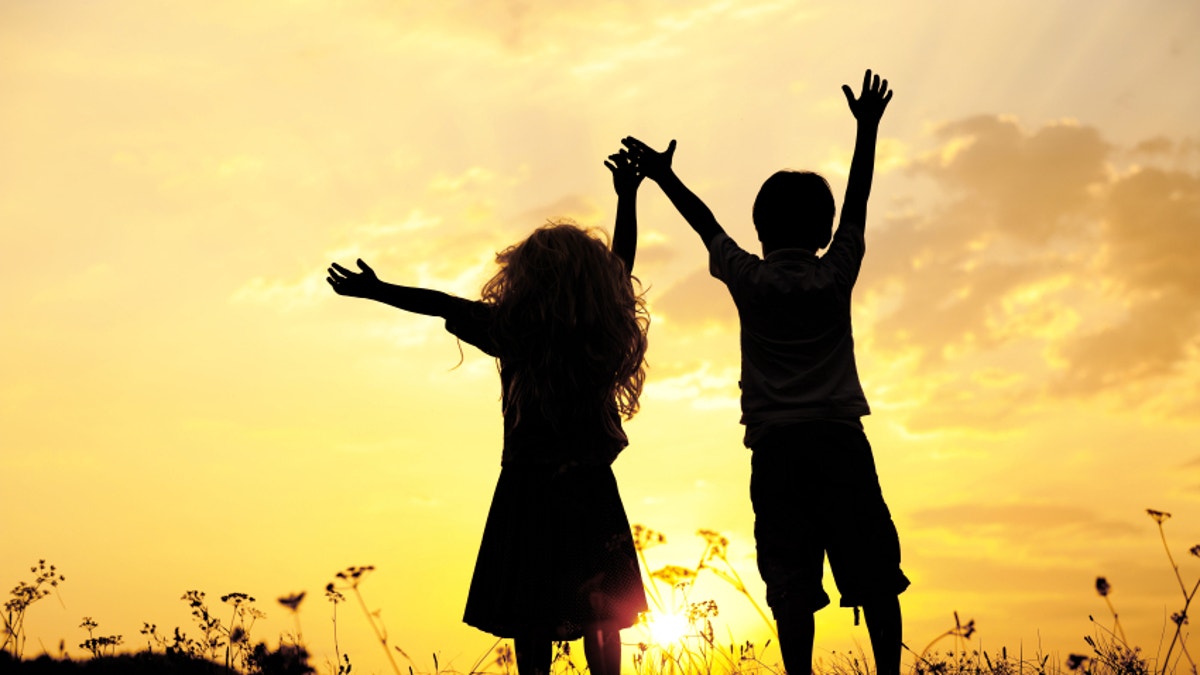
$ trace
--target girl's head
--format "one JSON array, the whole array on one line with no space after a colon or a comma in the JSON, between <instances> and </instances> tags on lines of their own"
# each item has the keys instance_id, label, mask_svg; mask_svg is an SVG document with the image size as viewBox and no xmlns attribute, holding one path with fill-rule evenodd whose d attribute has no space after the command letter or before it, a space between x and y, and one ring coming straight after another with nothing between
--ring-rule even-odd
<instances>
[{"instance_id":1,"label":"girl's head","mask_svg":"<svg viewBox=\"0 0 1200 675\"><path fill-rule=\"evenodd\" d=\"M634 290L634 281L622 260L611 251L602 233L566 222L550 223L538 228L526 239L496 254L500 270L483 286L483 300L496 306L496 319L493 330L504 368L512 374L504 403L521 409L528 403L539 405L548 413L566 406L585 406L609 414L615 402L617 412L628 419L636 412L643 382L648 320L643 298Z\"/></svg>"},{"instance_id":2,"label":"girl's head","mask_svg":"<svg viewBox=\"0 0 1200 675\"><path fill-rule=\"evenodd\" d=\"M785 248L803 248L814 252L826 246L831 239L835 205L830 187L823 177L813 172L784 170L777 172L768 178L761 187L753 207L752 218L765 252Z\"/></svg>"}]
</instances>

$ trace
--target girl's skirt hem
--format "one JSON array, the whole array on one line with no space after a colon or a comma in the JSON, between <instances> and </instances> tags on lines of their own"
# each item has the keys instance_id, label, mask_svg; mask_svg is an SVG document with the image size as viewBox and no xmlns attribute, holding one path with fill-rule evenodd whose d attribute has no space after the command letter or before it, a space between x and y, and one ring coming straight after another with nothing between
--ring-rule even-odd
<instances>
[{"instance_id":1,"label":"girl's skirt hem","mask_svg":"<svg viewBox=\"0 0 1200 675\"><path fill-rule=\"evenodd\" d=\"M530 637L555 640L575 640L591 627L624 628L634 625L648 606L630 528L610 466L505 465L502 469L487 520L464 613L463 622L501 638Z\"/></svg>"}]
</instances>

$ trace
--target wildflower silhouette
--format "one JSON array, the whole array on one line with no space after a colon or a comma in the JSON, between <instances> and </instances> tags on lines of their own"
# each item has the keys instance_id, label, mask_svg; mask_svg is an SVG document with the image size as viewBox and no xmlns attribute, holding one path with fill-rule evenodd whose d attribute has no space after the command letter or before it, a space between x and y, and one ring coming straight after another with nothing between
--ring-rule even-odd
<instances>
[{"instance_id":1,"label":"wildflower silhouette","mask_svg":"<svg viewBox=\"0 0 1200 675\"><path fill-rule=\"evenodd\" d=\"M1095 586L1097 593L1104 598L1108 609L1113 618L1113 626L1112 630L1102 629L1097 633L1099 640L1091 636L1085 636L1085 641L1092 647L1095 658L1085 656L1081 657L1105 665L1117 667L1113 664L1125 664L1117 668L1117 671L1123 673L1143 672L1135 669L1129 670L1133 664L1143 663L1139 655L1139 649L1128 644L1126 637L1117 612L1110 598L1112 586L1106 577L1101 576L1096 579ZM1075 668L1071 668L1071 660L1068 658L1068 667L1072 669L1082 668L1085 663L1081 660ZM1089 615L1089 620L1099 628L1094 618Z\"/></svg>"},{"instance_id":2,"label":"wildflower silhouette","mask_svg":"<svg viewBox=\"0 0 1200 675\"><path fill-rule=\"evenodd\" d=\"M198 590L188 590L181 598L191 607L193 619L202 632L201 640L192 640L176 626L173 640L169 643L157 635L156 627L146 623L141 632L151 638L157 639L169 653L185 653L193 656L215 661L220 650L224 647L224 663L227 668L240 667L244 669L250 665L253 651L250 645L250 633L257 620L266 618L266 614L252 605L256 599L246 593L236 592L221 596L220 601L232 607L229 623L225 624L210 610L206 602L206 593Z\"/></svg>"},{"instance_id":3,"label":"wildflower silhouette","mask_svg":"<svg viewBox=\"0 0 1200 675\"><path fill-rule=\"evenodd\" d=\"M701 572L706 569L733 587L745 597L774 632L774 624L768 620L729 559L729 539L714 530L702 529L696 533L705 542L694 568L669 564L649 573L646 589L653 608L644 615L639 623L645 628L649 639L638 643L632 659L635 670L642 675L648 675L656 657L659 670L713 673L714 660L718 659L733 673L746 672L746 664L771 670L754 655L753 643L747 642L739 654L731 641L727 649L716 644L715 632L711 619L719 615L719 607L714 600L691 601L688 596ZM641 559L643 569L651 569L645 558L645 549L665 543L666 535L640 524L631 526L635 547ZM663 598L659 583L670 589L670 598ZM772 638L767 640L764 649L773 642Z\"/></svg>"},{"instance_id":4,"label":"wildflower silhouette","mask_svg":"<svg viewBox=\"0 0 1200 675\"><path fill-rule=\"evenodd\" d=\"M515 665L515 657L511 646L507 644L502 644L495 649L496 657L492 665L502 668L506 675L511 672L512 667Z\"/></svg>"},{"instance_id":5,"label":"wildflower silhouette","mask_svg":"<svg viewBox=\"0 0 1200 675\"><path fill-rule=\"evenodd\" d=\"M392 669L397 675L401 672L392 654L392 650L389 646L386 627L381 617L381 609L373 612L369 610L360 591L359 586L366 576L376 568L372 565L365 566L352 566L334 575L343 583L340 587L331 582L326 588L327 596L339 589L352 591L355 596L375 635L382 647ZM412 661L404 651L398 647L393 648L411 663ZM435 674L437 669L435 656Z\"/></svg>"},{"instance_id":6,"label":"wildflower silhouette","mask_svg":"<svg viewBox=\"0 0 1200 675\"><path fill-rule=\"evenodd\" d=\"M1169 562L1183 597L1184 603L1181 610L1172 614L1170 619L1176 625L1172 638L1162 662L1162 668L1161 672L1165 673L1171 666L1171 655L1178 644L1182 657L1186 659L1192 672L1196 672L1196 665L1187 648L1186 642L1182 637L1183 626L1188 623L1188 612L1191 603L1200 587L1200 578L1189 592L1184 582L1178 566L1172 554L1165 535L1164 522L1171 517L1170 513L1147 508L1147 513L1156 523ZM1200 557L1200 545L1190 547L1189 552Z\"/></svg>"},{"instance_id":7,"label":"wildflower silhouette","mask_svg":"<svg viewBox=\"0 0 1200 675\"><path fill-rule=\"evenodd\" d=\"M309 654L305 648L299 645L280 644L279 648L273 652L269 650L265 643L258 643L248 657L249 672L258 675L308 675L318 672L308 664Z\"/></svg>"},{"instance_id":8,"label":"wildflower silhouette","mask_svg":"<svg viewBox=\"0 0 1200 675\"><path fill-rule=\"evenodd\" d=\"M677 565L668 565L650 574L652 578L662 581L672 588L676 588L684 584L690 583L697 575L695 571L691 569Z\"/></svg>"},{"instance_id":9,"label":"wildflower silhouette","mask_svg":"<svg viewBox=\"0 0 1200 675\"><path fill-rule=\"evenodd\" d=\"M705 642L714 643L715 633L711 619L719 615L719 609L717 603L712 600L688 603L687 620L688 624L699 628L699 635Z\"/></svg>"},{"instance_id":10,"label":"wildflower silhouette","mask_svg":"<svg viewBox=\"0 0 1200 675\"><path fill-rule=\"evenodd\" d=\"M934 638L920 653L915 655L914 671L919 672L937 672L941 670L937 665L928 659L927 655L936 644L946 638L952 638L958 641L968 641L976 630L974 618L969 620L964 624L960 620L959 614L956 610L953 614L955 626ZM925 666L928 670L921 668Z\"/></svg>"},{"instance_id":11,"label":"wildflower silhouette","mask_svg":"<svg viewBox=\"0 0 1200 675\"><path fill-rule=\"evenodd\" d=\"M337 675L344 675L350 672L351 666L349 655L342 655L340 652L340 647L338 639L337 605L346 601L345 596L335 588L334 584L331 582L325 587L325 594L326 598L332 605L332 615L333 639L335 654L335 663L338 667Z\"/></svg>"},{"instance_id":12,"label":"wildflower silhouette","mask_svg":"<svg viewBox=\"0 0 1200 675\"><path fill-rule=\"evenodd\" d=\"M143 627L139 632L147 637L146 638L147 653L153 653L153 644L152 640L161 641L161 639L157 634L157 626L148 622L144 622Z\"/></svg>"},{"instance_id":13,"label":"wildflower silhouette","mask_svg":"<svg viewBox=\"0 0 1200 675\"><path fill-rule=\"evenodd\" d=\"M645 556L645 549L666 543L665 535L641 524L633 524L631 528L634 546L643 570L649 570L650 566ZM662 612L665 608L662 597L654 583L645 585L648 595L656 611Z\"/></svg>"},{"instance_id":14,"label":"wildflower silhouette","mask_svg":"<svg viewBox=\"0 0 1200 675\"><path fill-rule=\"evenodd\" d=\"M277 602L291 612L295 623L296 633L294 642L298 645L302 644L303 640L299 617L299 608L301 604L306 596L306 592L302 591L301 592L279 597Z\"/></svg>"},{"instance_id":15,"label":"wildflower silhouette","mask_svg":"<svg viewBox=\"0 0 1200 675\"><path fill-rule=\"evenodd\" d=\"M1127 641L1117 613L1109 596L1111 590L1111 586L1105 577L1101 576L1096 578L1096 589L1098 594L1104 598L1109 610L1112 615L1114 623L1114 631L1120 638L1123 644Z\"/></svg>"},{"instance_id":16,"label":"wildflower silhouette","mask_svg":"<svg viewBox=\"0 0 1200 675\"><path fill-rule=\"evenodd\" d=\"M9 592L12 598L5 603L3 618L4 641L0 646L0 652L7 651L16 659L22 659L26 639L24 628L25 615L29 607L36 602L48 596L65 578L53 564L47 564L45 559L40 559L36 565L30 567L30 572L36 576L32 584L22 581Z\"/></svg>"},{"instance_id":17,"label":"wildflower silhouette","mask_svg":"<svg viewBox=\"0 0 1200 675\"><path fill-rule=\"evenodd\" d=\"M206 594L198 590L189 590L180 598L187 602L192 611L192 615L203 634L202 638L195 644L196 651L194 651L190 643L187 650L210 660L215 660L217 651L226 644L220 619L210 613L205 600ZM176 628L177 635L180 629Z\"/></svg>"},{"instance_id":18,"label":"wildflower silhouette","mask_svg":"<svg viewBox=\"0 0 1200 675\"><path fill-rule=\"evenodd\" d=\"M728 561L728 548L729 542L727 538L712 530L701 529L696 533L705 539L706 547L697 569L702 570L706 569L731 585L748 600L775 637L778 640L778 632L776 624L766 613L747 588L736 568Z\"/></svg>"},{"instance_id":19,"label":"wildflower silhouette","mask_svg":"<svg viewBox=\"0 0 1200 675\"><path fill-rule=\"evenodd\" d=\"M1171 513L1151 509L1147 509L1147 514L1151 516L1160 526L1163 522L1171 517Z\"/></svg>"},{"instance_id":20,"label":"wildflower silhouette","mask_svg":"<svg viewBox=\"0 0 1200 675\"><path fill-rule=\"evenodd\" d=\"M196 641L190 639L176 626L170 639L157 632L157 625L147 622L143 622L143 627L139 632L146 637L147 653L153 653L155 644L162 649L164 654L171 655L185 655L190 657L203 658L199 645Z\"/></svg>"},{"instance_id":21,"label":"wildflower silhouette","mask_svg":"<svg viewBox=\"0 0 1200 675\"><path fill-rule=\"evenodd\" d=\"M88 631L88 638L78 646L83 649L87 649L92 654L93 658L98 658L105 654L106 649L109 656L115 654L115 649L123 643L123 635L117 635L95 637L94 630L98 627L98 623L94 621L91 617L84 617L80 627Z\"/></svg>"},{"instance_id":22,"label":"wildflower silhouette","mask_svg":"<svg viewBox=\"0 0 1200 675\"><path fill-rule=\"evenodd\" d=\"M1086 635L1084 640L1093 650L1093 656L1070 654L1066 664L1070 670L1080 669L1088 673L1108 671L1122 675L1147 675L1151 672L1146 661L1141 655L1141 648L1128 645L1114 633L1098 625L1093 617L1089 617L1098 632L1096 636Z\"/></svg>"},{"instance_id":23,"label":"wildflower silhouette","mask_svg":"<svg viewBox=\"0 0 1200 675\"><path fill-rule=\"evenodd\" d=\"M249 636L254 623L258 620L266 617L265 613L252 606L256 599L245 593L235 592L224 595L220 598L222 602L231 606L232 611L226 632L228 640L226 645L225 662L226 667L231 667L238 662L246 666L251 649L249 645Z\"/></svg>"},{"instance_id":24,"label":"wildflower silhouette","mask_svg":"<svg viewBox=\"0 0 1200 675\"><path fill-rule=\"evenodd\" d=\"M300 592L286 596L282 596L277 599L278 603L293 612L298 612L300 605L306 596L306 592Z\"/></svg>"},{"instance_id":25,"label":"wildflower silhouette","mask_svg":"<svg viewBox=\"0 0 1200 675\"><path fill-rule=\"evenodd\" d=\"M1070 670L1078 670L1083 667L1085 663L1089 660L1088 656L1076 654L1069 654L1066 664Z\"/></svg>"},{"instance_id":26,"label":"wildflower silhouette","mask_svg":"<svg viewBox=\"0 0 1200 675\"><path fill-rule=\"evenodd\" d=\"M177 627L171 637L160 634L156 625L145 621L140 632L146 639L145 653L120 655L115 652L123 643L122 635L96 636L99 623L85 616L79 627L88 631L88 639L79 645L102 663L87 667L63 657L62 667L37 672L127 672L151 672L144 668L160 666L173 672L208 672L273 673L312 673L307 652L301 644L281 644L274 652L261 643L249 648L249 631L262 612L252 613L254 598L244 593L230 593L220 598L235 610L229 626L214 617L203 591L193 590L183 594L198 625L210 631L203 641L191 640ZM633 671L638 675L782 675L782 671L762 661L759 653L773 643L771 639L761 646L749 641L717 647L712 619L720 615L716 601L686 602L681 614L694 630L674 651L646 640L638 643L632 655ZM932 653L936 643L950 636L961 643L977 632L974 620L964 622L954 613L955 626L937 637L917 657L911 669L914 675L941 673L948 675L1010 674L1027 671L1046 675L1063 671L1047 667L1048 655L1027 662L1023 655L1010 661L1005 649L998 660L986 652L948 652L949 659ZM1162 668L1149 669L1138 648L1128 649L1093 619L1093 623L1104 635L1086 638L1096 655L1069 654L1064 663L1066 670L1129 675L1172 672L1174 664L1164 661ZM436 653L433 671L420 671L421 675L513 675L516 657L510 644L497 642L468 670L443 669ZM347 599L333 581L325 587L325 597L333 606L335 663L327 663L330 675L350 675L350 656L339 652L336 607ZM872 670L863 655L836 656L833 664L813 671L827 675L865 675ZM584 675L569 642L555 642L552 675ZM728 557L728 540L713 531L702 531L705 547L700 561L709 565ZM695 581L697 570L667 565L668 572L649 584L672 581L687 587ZM212 651L228 644L246 644L244 656L232 657L229 669L223 670L211 657ZM374 567L349 567L336 577L345 589L355 589ZM665 542L665 536L645 528L635 536L643 548ZM276 598L289 611L298 612L307 594L300 592ZM0 672L22 667L7 651L0 655ZM1101 597L1111 597L1113 586L1106 577L1098 577L1095 586ZM164 650L162 662L147 659L158 647ZM1186 611L1176 612L1180 625L1187 625ZM1188 550L1200 558L1200 544ZM408 675L418 672L409 667Z\"/></svg>"},{"instance_id":27,"label":"wildflower silhouette","mask_svg":"<svg viewBox=\"0 0 1200 675\"><path fill-rule=\"evenodd\" d=\"M634 524L631 528L634 541L635 549L640 552L647 548L666 543L666 539L665 535L641 524Z\"/></svg>"}]
</instances>

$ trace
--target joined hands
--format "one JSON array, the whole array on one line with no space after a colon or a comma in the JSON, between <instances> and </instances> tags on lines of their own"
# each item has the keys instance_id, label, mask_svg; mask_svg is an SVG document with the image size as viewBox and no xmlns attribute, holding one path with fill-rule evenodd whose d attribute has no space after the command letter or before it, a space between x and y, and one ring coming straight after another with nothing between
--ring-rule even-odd
<instances>
[{"instance_id":1,"label":"joined hands","mask_svg":"<svg viewBox=\"0 0 1200 675\"><path fill-rule=\"evenodd\" d=\"M676 148L676 140L671 140L666 150L662 152L655 151L643 142L631 136L622 139L622 144L626 146L633 163L642 174L657 182L672 171L673 154Z\"/></svg>"}]
</instances>

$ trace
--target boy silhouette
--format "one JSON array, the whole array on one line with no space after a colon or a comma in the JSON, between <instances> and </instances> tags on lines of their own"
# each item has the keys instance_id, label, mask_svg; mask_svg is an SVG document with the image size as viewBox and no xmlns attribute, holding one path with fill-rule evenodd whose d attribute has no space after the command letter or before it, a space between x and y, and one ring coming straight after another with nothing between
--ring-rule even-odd
<instances>
[{"instance_id":1,"label":"boy silhouette","mask_svg":"<svg viewBox=\"0 0 1200 675\"><path fill-rule=\"evenodd\" d=\"M856 142L836 238L832 231L835 203L827 182L815 172L779 171L763 182L751 213L763 251L762 259L743 250L728 236L705 204L679 180L672 168L675 140L661 153L632 137L623 140L643 174L655 181L708 248L711 273L726 285L738 310L741 333L741 402L746 446L752 449L751 497L754 510L758 564L777 625L785 668L791 673L811 672L815 611L831 602L822 587L823 558L827 553L843 607L863 607L878 674L899 674L902 628L899 594L910 584L900 568L899 539L876 475L872 452L860 419L870 411L856 369L851 324L851 295L865 251L864 230L879 123L892 94L886 82L867 70L859 97L846 85L842 87L857 124Z\"/></svg>"}]
</instances>

